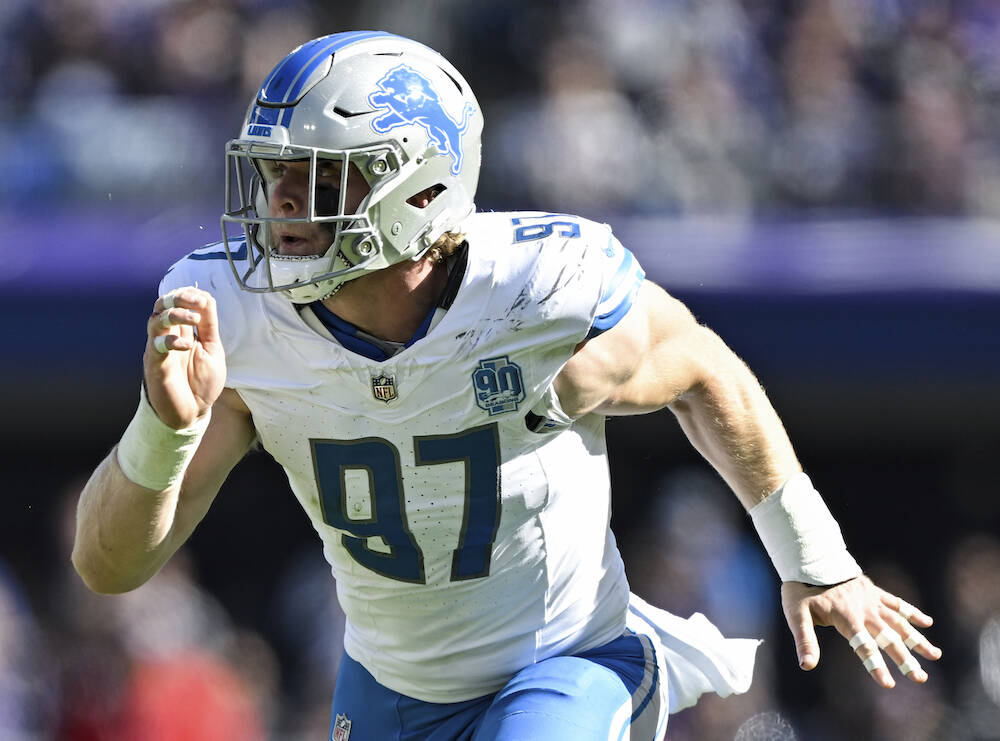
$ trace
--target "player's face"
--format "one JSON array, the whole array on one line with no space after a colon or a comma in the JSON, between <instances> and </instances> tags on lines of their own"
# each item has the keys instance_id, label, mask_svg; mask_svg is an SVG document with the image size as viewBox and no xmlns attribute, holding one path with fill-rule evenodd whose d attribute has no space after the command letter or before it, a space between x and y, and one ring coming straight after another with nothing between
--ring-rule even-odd
<instances>
[{"instance_id":1,"label":"player's face","mask_svg":"<svg viewBox=\"0 0 1000 741\"><path fill-rule=\"evenodd\" d=\"M311 164L307 161L288 161L260 160L259 164L268 196L269 217L302 218L309 216L308 186ZM323 224L311 223L305 224L279 223L270 225L272 240L280 254L305 256L322 254L329 247L335 226L328 222ZM331 216L339 213L342 165L339 161L317 160L315 208L317 216ZM348 173L345 208L345 214L354 214L370 189L358 169L352 163Z\"/></svg>"}]
</instances>

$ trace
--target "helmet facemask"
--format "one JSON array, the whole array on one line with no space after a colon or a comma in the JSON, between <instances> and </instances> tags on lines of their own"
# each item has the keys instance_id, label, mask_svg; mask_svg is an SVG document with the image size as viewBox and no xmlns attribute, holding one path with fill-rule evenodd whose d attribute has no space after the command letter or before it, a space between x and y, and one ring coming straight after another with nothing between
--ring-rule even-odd
<instances>
[{"instance_id":1,"label":"helmet facemask","mask_svg":"<svg viewBox=\"0 0 1000 741\"><path fill-rule=\"evenodd\" d=\"M234 139L227 147L226 210L221 220L224 242L240 286L251 292L285 292L295 303L306 303L328 297L353 277L388 265L382 258L382 238L374 224L378 201L390 190L399 171L399 155L389 143L356 150L325 150ZM269 192L275 173L285 166L295 166L301 163L308 167L300 212L293 216L272 215ZM318 234L315 225L328 232L329 242L323 249L306 254L294 254L294 250L283 250L280 235L285 224L291 226L285 231L301 236ZM236 266L231 257L242 250L241 241L249 251L246 265ZM348 203L349 194L360 189L359 178L367 192L356 206ZM230 234L227 224L240 224L243 238ZM331 168L339 172L333 180L327 173Z\"/></svg>"}]
</instances>

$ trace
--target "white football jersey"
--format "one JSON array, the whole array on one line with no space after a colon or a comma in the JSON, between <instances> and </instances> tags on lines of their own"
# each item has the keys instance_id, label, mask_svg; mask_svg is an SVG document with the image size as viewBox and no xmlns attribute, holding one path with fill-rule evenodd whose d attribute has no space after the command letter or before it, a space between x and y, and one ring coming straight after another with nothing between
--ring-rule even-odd
<instances>
[{"instance_id":1,"label":"white football jersey","mask_svg":"<svg viewBox=\"0 0 1000 741\"><path fill-rule=\"evenodd\" d=\"M220 246L202 248L174 265L159 290L196 284L215 295L228 366L227 386L236 390L248 406L262 445L284 468L293 491L322 539L347 619L345 649L385 687L428 702L455 702L494 692L522 667L554 655L576 653L612 640L624 631L629 592L621 559L610 529L610 490L603 417L590 415L574 422L560 417L550 384L581 341L614 325L630 307L644 272L606 226L570 216L538 213L481 213L461 225L469 243L467 266L452 304L426 335L388 360L376 361L348 350L306 321L301 310L280 294L240 291Z\"/></svg>"}]
</instances>

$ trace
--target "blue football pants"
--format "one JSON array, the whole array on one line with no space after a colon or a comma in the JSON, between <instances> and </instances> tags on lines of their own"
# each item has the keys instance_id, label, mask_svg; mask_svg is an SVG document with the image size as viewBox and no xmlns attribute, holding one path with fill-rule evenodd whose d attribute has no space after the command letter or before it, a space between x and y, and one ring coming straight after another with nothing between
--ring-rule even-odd
<instances>
[{"instance_id":1,"label":"blue football pants","mask_svg":"<svg viewBox=\"0 0 1000 741\"><path fill-rule=\"evenodd\" d=\"M397 693L380 685L360 664L345 654L340 667L332 708L330 738L347 738L351 741L547 741L652 741L661 737L666 723L666 709L661 707L662 683L666 679L658 669L654 646L647 637L628 633L609 643L575 656L557 656L523 668L498 693L457 703L429 703ZM342 724L338 735L333 734L338 721Z\"/></svg>"}]
</instances>

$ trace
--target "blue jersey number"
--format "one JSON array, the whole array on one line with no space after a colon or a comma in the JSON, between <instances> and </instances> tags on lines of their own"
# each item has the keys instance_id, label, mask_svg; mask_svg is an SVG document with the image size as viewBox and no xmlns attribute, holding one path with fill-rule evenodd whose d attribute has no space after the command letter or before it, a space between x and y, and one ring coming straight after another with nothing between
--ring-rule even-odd
<instances>
[{"instance_id":1,"label":"blue jersey number","mask_svg":"<svg viewBox=\"0 0 1000 741\"><path fill-rule=\"evenodd\" d=\"M323 518L326 523L343 531L342 544L358 563L388 578L420 584L426 583L423 553L408 527L399 451L391 442L382 438L366 438L357 440L311 440L312 453ZM414 437L415 464L421 466L455 462L464 462L464 507L458 547L453 553L451 581L488 577L493 545L500 519L499 463L499 440L496 424L490 424L451 435ZM364 472L369 480L370 507L366 517L353 516L348 510L346 472L353 469ZM381 550L370 548L366 539L380 536L388 548Z\"/></svg>"},{"instance_id":2,"label":"blue jersey number","mask_svg":"<svg viewBox=\"0 0 1000 741\"><path fill-rule=\"evenodd\" d=\"M542 239L552 235L556 227L559 227L558 236L569 238L579 238L581 233L579 224L575 221L561 220L559 214L548 214L543 216L519 217L512 219L512 224L516 227L514 231L514 243ZM543 222L523 224L525 220L548 220Z\"/></svg>"}]
</instances>

